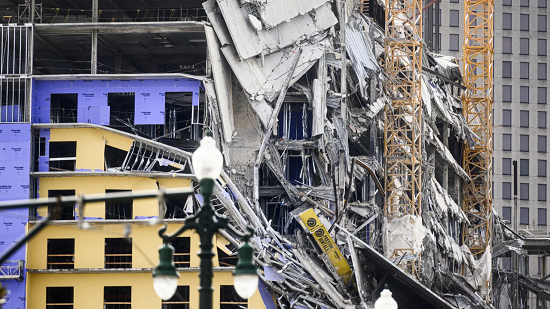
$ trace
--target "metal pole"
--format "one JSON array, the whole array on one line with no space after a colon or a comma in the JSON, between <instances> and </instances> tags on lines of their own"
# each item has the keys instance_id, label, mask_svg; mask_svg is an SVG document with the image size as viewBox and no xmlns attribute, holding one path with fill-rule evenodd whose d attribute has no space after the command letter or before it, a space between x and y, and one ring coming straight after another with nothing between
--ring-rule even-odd
<instances>
[{"instance_id":1,"label":"metal pole","mask_svg":"<svg viewBox=\"0 0 550 309\"><path fill-rule=\"evenodd\" d=\"M198 254L201 260L200 265L200 271L199 275L200 279L199 296L199 305L200 309L212 309L212 304L213 291L212 282L213 275L212 268L212 258L216 255L212 250L212 238L217 229L215 228L211 228L214 224L213 220L214 212L210 202L212 193L213 192L214 182L212 179L203 179L200 183L201 190L204 200L204 204L201 209L201 213L199 219L199 227L197 230L201 240L200 246L201 250Z\"/></svg>"}]
</instances>

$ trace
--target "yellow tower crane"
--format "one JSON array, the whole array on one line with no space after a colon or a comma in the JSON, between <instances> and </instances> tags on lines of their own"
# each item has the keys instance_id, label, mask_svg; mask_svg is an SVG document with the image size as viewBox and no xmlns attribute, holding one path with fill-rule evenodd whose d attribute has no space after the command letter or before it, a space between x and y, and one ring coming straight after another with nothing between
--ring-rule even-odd
<instances>
[{"instance_id":1,"label":"yellow tower crane","mask_svg":"<svg viewBox=\"0 0 550 309\"><path fill-rule=\"evenodd\" d=\"M386 22L385 33L386 39L385 43L386 63L385 67L387 78L387 91L391 99L391 105L387 105L385 111L385 141L386 179L385 214L389 225L394 220L403 219L407 216L408 223L413 224L412 220L419 219L421 212L421 196L422 144L421 138L422 126L422 112L421 89L422 63L422 0L386 0L385 18ZM406 271L414 276L419 277L420 271L420 252L415 252L414 245L388 248L388 240L385 241L385 249L390 258L394 258L407 255L416 255L415 259L401 263Z\"/></svg>"},{"instance_id":2,"label":"yellow tower crane","mask_svg":"<svg viewBox=\"0 0 550 309\"><path fill-rule=\"evenodd\" d=\"M493 150L492 146L493 74L493 28L494 0L464 0L464 40L463 79L467 89L463 96L463 114L470 128L475 134L475 141L473 145L466 144L463 150L463 168L473 180L464 187L463 209L468 216L470 223L464 226L462 237L463 243L468 246L473 255L478 259L482 258L486 254L491 254L492 226L492 178L491 174ZM487 290L485 294L486 301L491 301L491 278L486 278L485 286Z\"/></svg>"}]
</instances>

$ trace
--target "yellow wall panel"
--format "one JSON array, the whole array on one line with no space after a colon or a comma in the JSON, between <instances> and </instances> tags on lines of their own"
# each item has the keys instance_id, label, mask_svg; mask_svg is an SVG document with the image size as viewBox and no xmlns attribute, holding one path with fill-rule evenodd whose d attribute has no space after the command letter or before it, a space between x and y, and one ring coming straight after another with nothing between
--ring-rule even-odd
<instances>
[{"instance_id":1,"label":"yellow wall panel","mask_svg":"<svg viewBox=\"0 0 550 309\"><path fill-rule=\"evenodd\" d=\"M85 309L103 308L104 286L131 286L131 309L142 309L161 308L161 301L153 290L151 273L124 273L108 274L104 273L92 274L41 274L29 273L27 279L28 294L27 303L27 309L44 309L46 301L46 287L74 287L74 308ZM199 308L199 293L197 289L199 283L198 272L180 273L179 285L188 285L190 289L190 308ZM219 309L220 295L220 285L233 285L233 278L230 272L219 272L214 274L213 284L214 288L213 309ZM259 309L264 309L265 307L258 292L248 300L248 308Z\"/></svg>"},{"instance_id":2,"label":"yellow wall panel","mask_svg":"<svg viewBox=\"0 0 550 309\"><path fill-rule=\"evenodd\" d=\"M76 156L77 154L76 167L77 170L89 170L94 171L98 170L103 171L105 167L104 164L104 158L105 144L122 150L128 151L132 144L133 140L126 137L114 134L110 132L94 128L78 128L74 129L50 129L50 142L69 141L77 141L77 147Z\"/></svg>"},{"instance_id":3,"label":"yellow wall panel","mask_svg":"<svg viewBox=\"0 0 550 309\"><path fill-rule=\"evenodd\" d=\"M95 176L93 177L42 177L39 181L39 197L48 197L48 190L75 190L75 194L104 194L106 189L115 190L134 190L138 191L145 190L157 190L157 185L156 180L148 178L138 177L134 177ZM134 201L134 216L158 216L158 203L156 199L147 199L149 200ZM84 212L84 217L105 218L105 203L91 203L86 205ZM39 215L43 217L47 214L47 208L42 206L39 210Z\"/></svg>"}]
</instances>

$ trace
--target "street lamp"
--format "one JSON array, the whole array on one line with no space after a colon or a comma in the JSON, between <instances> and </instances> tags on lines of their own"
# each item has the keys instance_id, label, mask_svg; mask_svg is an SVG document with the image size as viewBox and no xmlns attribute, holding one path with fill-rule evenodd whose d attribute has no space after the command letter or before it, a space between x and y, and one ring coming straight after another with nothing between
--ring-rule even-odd
<instances>
[{"instance_id":1,"label":"street lamp","mask_svg":"<svg viewBox=\"0 0 550 309\"><path fill-rule=\"evenodd\" d=\"M219 176L223 167L223 156L216 147L214 139L208 134L200 141L200 147L195 151L192 157L192 162L195 175L200 182L201 193L204 199L203 206L196 214L185 219L184 225L171 235L166 235L167 225L159 229L159 235L163 240L163 244L159 249L159 264L153 272L153 287L158 296L164 300L170 299L176 293L179 275L173 261L174 248L168 243L189 229L195 230L200 236L200 251L197 255L201 258L199 275L200 279L199 295L200 309L212 309L212 276L212 258L216 255L212 250L212 238L219 229L227 229L242 238L244 242L239 249L239 259L234 274L234 284L236 292L243 298L247 299L254 294L258 286L258 279L257 270L253 261L253 247L248 243L253 234L253 230L248 226L248 233L242 233L229 224L227 219L216 214L210 203L210 198L213 192L215 181Z\"/></svg>"},{"instance_id":2,"label":"street lamp","mask_svg":"<svg viewBox=\"0 0 550 309\"><path fill-rule=\"evenodd\" d=\"M386 284L383 291L381 292L380 297L375 303L374 305L374 309L398 309L398 307L397 302L391 297L392 293L389 289L387 284Z\"/></svg>"}]
</instances>

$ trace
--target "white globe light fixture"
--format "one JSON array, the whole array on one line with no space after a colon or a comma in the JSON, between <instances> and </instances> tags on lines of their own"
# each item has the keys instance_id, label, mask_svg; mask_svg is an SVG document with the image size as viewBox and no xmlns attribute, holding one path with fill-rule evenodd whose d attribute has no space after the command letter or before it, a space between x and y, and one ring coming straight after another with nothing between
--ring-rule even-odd
<instances>
[{"instance_id":1,"label":"white globe light fixture","mask_svg":"<svg viewBox=\"0 0 550 309\"><path fill-rule=\"evenodd\" d=\"M217 179L222 171L223 165L223 157L220 151L217 149L215 140L210 136L205 136L200 142L200 147L193 153L192 158L192 163L195 175L199 181L203 179Z\"/></svg>"},{"instance_id":2,"label":"white globe light fixture","mask_svg":"<svg viewBox=\"0 0 550 309\"><path fill-rule=\"evenodd\" d=\"M375 303L374 306L375 309L398 309L398 307L397 302L393 299L392 294L392 292L388 289L388 285L386 284L383 291L381 292L380 297Z\"/></svg>"}]
</instances>

